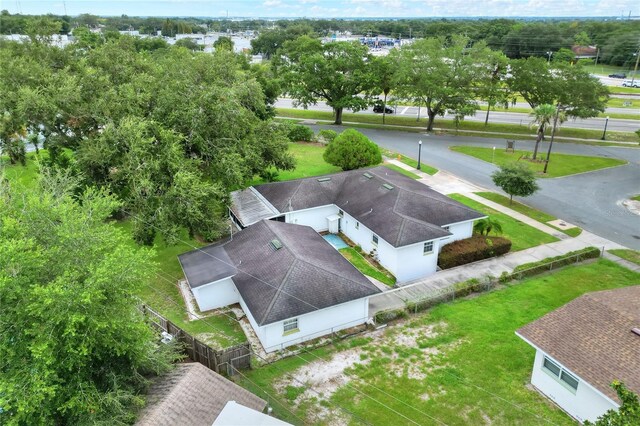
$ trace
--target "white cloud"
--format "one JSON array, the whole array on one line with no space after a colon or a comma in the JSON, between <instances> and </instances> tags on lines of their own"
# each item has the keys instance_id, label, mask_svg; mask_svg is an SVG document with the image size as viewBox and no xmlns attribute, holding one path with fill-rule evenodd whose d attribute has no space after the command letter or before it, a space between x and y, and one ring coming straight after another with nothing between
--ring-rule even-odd
<instances>
[{"instance_id":1,"label":"white cloud","mask_svg":"<svg viewBox=\"0 0 640 426\"><path fill-rule=\"evenodd\" d=\"M280 0L268 0L263 3L263 6L268 7L277 7L282 5L282 1Z\"/></svg>"}]
</instances>

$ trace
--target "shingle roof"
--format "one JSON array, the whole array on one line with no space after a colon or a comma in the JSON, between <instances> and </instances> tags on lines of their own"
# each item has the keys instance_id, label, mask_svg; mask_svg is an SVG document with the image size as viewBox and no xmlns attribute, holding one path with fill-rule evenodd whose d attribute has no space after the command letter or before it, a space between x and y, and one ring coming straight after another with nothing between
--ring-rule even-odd
<instances>
[{"instance_id":1,"label":"shingle roof","mask_svg":"<svg viewBox=\"0 0 640 426\"><path fill-rule=\"evenodd\" d=\"M266 402L260 398L197 362L177 365L175 370L164 376L157 379L150 389L147 399L147 405L141 412L136 424L140 426L211 426L229 400L235 401L245 406L261 412L266 406Z\"/></svg>"},{"instance_id":2,"label":"shingle roof","mask_svg":"<svg viewBox=\"0 0 640 426\"><path fill-rule=\"evenodd\" d=\"M519 329L517 333L549 355L557 360L571 371L610 398L617 401L617 396L609 385L615 380L623 381L628 388L636 393L640 393L640 336L633 333L631 328L640 328L640 285L618 289L589 293L579 297L562 307Z\"/></svg>"},{"instance_id":3,"label":"shingle roof","mask_svg":"<svg viewBox=\"0 0 640 426\"><path fill-rule=\"evenodd\" d=\"M236 271L232 279L252 315L259 325L265 325L374 294L380 291L311 227L268 220L263 220L233 235L232 240L216 247L222 247ZM194 268L208 270L210 276L218 276L219 259L206 259L197 250L181 255L181 262L191 264ZM270 243L275 239L281 242L282 248L275 250ZM183 260L196 255L200 263ZM185 267L184 271L191 286L189 267Z\"/></svg>"},{"instance_id":4,"label":"shingle roof","mask_svg":"<svg viewBox=\"0 0 640 426\"><path fill-rule=\"evenodd\" d=\"M480 218L485 216L435 191L423 184L385 167L380 166L375 168L354 170L330 175L259 185L254 188L272 206L281 213L334 204L352 216L383 239L395 247L399 247L452 235L441 226ZM243 210L238 204L231 207L234 212ZM393 189L387 189L382 185L391 185ZM243 222L247 227L252 222ZM372 178L365 177L367 172Z\"/></svg>"},{"instance_id":5,"label":"shingle roof","mask_svg":"<svg viewBox=\"0 0 640 426\"><path fill-rule=\"evenodd\" d=\"M225 278L235 275L237 271L224 249L221 245L211 245L201 249L195 250L178 256L180 263L191 288L195 288Z\"/></svg>"}]
</instances>

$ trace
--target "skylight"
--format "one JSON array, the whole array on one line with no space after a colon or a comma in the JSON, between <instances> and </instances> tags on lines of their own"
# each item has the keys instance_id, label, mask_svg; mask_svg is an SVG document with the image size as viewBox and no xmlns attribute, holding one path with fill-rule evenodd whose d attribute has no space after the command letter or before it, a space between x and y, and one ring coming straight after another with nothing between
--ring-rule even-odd
<instances>
[{"instance_id":1,"label":"skylight","mask_svg":"<svg viewBox=\"0 0 640 426\"><path fill-rule=\"evenodd\" d=\"M331 178L329 177L326 177L322 178L318 178L317 181L320 182L326 182L331 180Z\"/></svg>"},{"instance_id":2,"label":"skylight","mask_svg":"<svg viewBox=\"0 0 640 426\"><path fill-rule=\"evenodd\" d=\"M269 244L273 250L277 251L283 247L282 243L277 239L272 239Z\"/></svg>"},{"instance_id":3,"label":"skylight","mask_svg":"<svg viewBox=\"0 0 640 426\"><path fill-rule=\"evenodd\" d=\"M368 179L374 178L373 177L373 175L369 174L371 173L366 172L362 175L365 177Z\"/></svg>"},{"instance_id":4,"label":"skylight","mask_svg":"<svg viewBox=\"0 0 640 426\"><path fill-rule=\"evenodd\" d=\"M388 190L392 190L395 188L391 185L386 183L381 185L383 186L382 187Z\"/></svg>"}]
</instances>

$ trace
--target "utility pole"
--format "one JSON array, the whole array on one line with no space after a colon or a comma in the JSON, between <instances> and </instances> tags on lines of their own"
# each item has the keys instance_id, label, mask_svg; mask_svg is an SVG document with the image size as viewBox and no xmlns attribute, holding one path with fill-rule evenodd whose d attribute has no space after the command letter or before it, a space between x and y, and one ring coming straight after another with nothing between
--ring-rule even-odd
<instances>
[{"instance_id":1,"label":"utility pole","mask_svg":"<svg viewBox=\"0 0 640 426\"><path fill-rule=\"evenodd\" d=\"M633 77L632 75L631 87L633 87L639 63L640 57L640 48L639 46L638 50L635 55L636 56L636 60L634 70Z\"/></svg>"},{"instance_id":2,"label":"utility pole","mask_svg":"<svg viewBox=\"0 0 640 426\"><path fill-rule=\"evenodd\" d=\"M552 148L553 143L558 121L560 109L560 104L556 105L556 113L554 119L554 125L553 125L551 137L547 155L544 168L543 170L543 174L546 174L547 172L548 165Z\"/></svg>"}]
</instances>

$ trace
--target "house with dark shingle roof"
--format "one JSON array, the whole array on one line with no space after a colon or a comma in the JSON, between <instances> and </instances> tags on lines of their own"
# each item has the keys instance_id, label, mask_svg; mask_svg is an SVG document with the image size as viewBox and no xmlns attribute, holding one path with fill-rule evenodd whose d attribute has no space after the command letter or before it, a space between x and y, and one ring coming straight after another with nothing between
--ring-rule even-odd
<instances>
[{"instance_id":1,"label":"house with dark shingle roof","mask_svg":"<svg viewBox=\"0 0 640 426\"><path fill-rule=\"evenodd\" d=\"M428 276L436 272L438 254L443 245L472 235L474 221L486 216L420 183L388 168L380 167L349 171L316 177L264 184L233 192L230 213L234 221L243 228L265 219L310 226L318 232L343 233L365 251L374 254L381 265L394 274L399 283Z\"/></svg>"},{"instance_id":2,"label":"house with dark shingle roof","mask_svg":"<svg viewBox=\"0 0 640 426\"><path fill-rule=\"evenodd\" d=\"M623 382L630 390L640 395L640 285L612 290L595 292L586 294L516 331L517 335L537 350L531 380L532 385L580 422L593 421L610 409L618 409L621 402L610 385L614 381Z\"/></svg>"},{"instance_id":3,"label":"house with dark shingle roof","mask_svg":"<svg viewBox=\"0 0 640 426\"><path fill-rule=\"evenodd\" d=\"M376 287L311 227L263 219L232 235L229 241L194 250L179 256L179 261L199 307L203 311L239 303L265 350L270 352L364 323L369 320L368 297L381 291Z\"/></svg>"}]
</instances>

